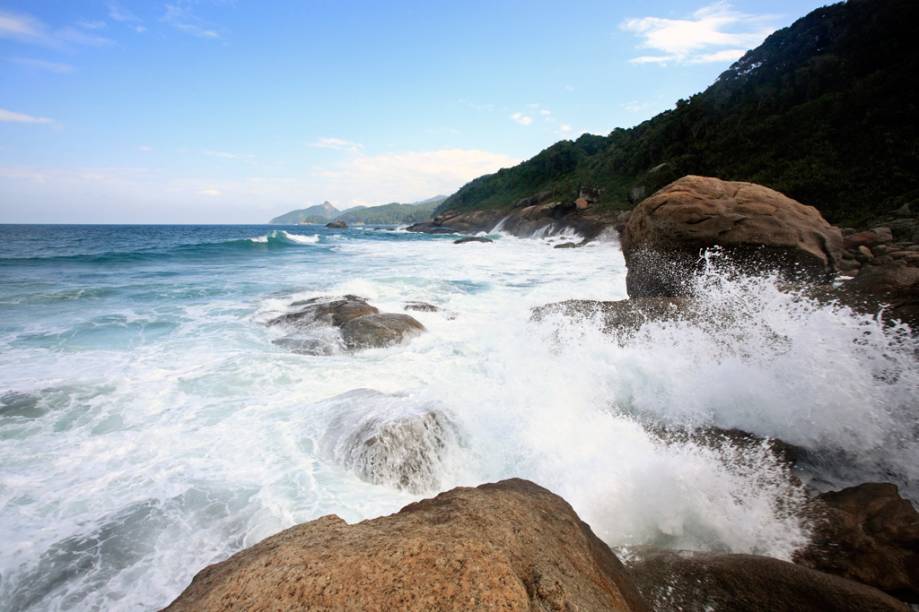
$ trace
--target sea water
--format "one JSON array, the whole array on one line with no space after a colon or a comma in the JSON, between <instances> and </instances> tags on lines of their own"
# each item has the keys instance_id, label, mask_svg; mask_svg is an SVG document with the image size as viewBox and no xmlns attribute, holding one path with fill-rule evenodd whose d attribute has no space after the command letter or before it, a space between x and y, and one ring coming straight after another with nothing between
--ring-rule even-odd
<instances>
[{"instance_id":1,"label":"sea water","mask_svg":"<svg viewBox=\"0 0 919 612\"><path fill-rule=\"evenodd\" d=\"M451 244L455 236L428 236L390 228L358 227L342 231L313 226L0 226L0 588L0 609L100 610L155 609L172 601L200 569L287 527L331 513L352 522L394 512L407 503L449 488L516 476L529 478L563 496L606 542L625 555L632 545L757 553L788 559L809 537L801 479L812 488L838 487L867 480L893 481L915 500L919 478L916 343L905 328L788 291L773 277L748 278L727 274L714 262L696 284L705 316L688 321L648 322L634 335L603 334L597 317L529 319L531 307L571 298L613 300L625 298L625 264L614 236L574 250L550 248L567 237L520 239L497 234L493 243ZM287 330L267 324L299 299L357 294L385 312L402 312L410 300L434 304L437 312L411 312L428 331L399 346L351 353L301 354L278 342ZM762 445L719 446L660 436L660 428L698 429L712 426L779 438L805 449L805 470L794 475ZM421 452L430 462L408 487L378 458L369 466L347 449L367 428L396 423L385 452ZM430 427L411 425L434 413L439 428L433 440Z\"/></svg>"}]
</instances>

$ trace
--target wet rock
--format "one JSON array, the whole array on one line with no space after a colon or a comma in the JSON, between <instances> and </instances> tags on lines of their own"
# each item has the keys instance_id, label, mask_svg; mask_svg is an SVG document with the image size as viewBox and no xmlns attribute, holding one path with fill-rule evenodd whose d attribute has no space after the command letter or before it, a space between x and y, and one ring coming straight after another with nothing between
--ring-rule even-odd
<instances>
[{"instance_id":1,"label":"wet rock","mask_svg":"<svg viewBox=\"0 0 919 612\"><path fill-rule=\"evenodd\" d=\"M873 229L855 233L845 236L843 246L847 249L856 249L861 246L870 247L880 244L888 243L893 241L894 237L889 227L879 227Z\"/></svg>"},{"instance_id":2,"label":"wet rock","mask_svg":"<svg viewBox=\"0 0 919 612\"><path fill-rule=\"evenodd\" d=\"M405 303L404 308L409 311L430 312L436 312L440 310L437 306L425 302L415 301Z\"/></svg>"},{"instance_id":3,"label":"wet rock","mask_svg":"<svg viewBox=\"0 0 919 612\"><path fill-rule=\"evenodd\" d=\"M462 244L475 242L484 243L490 243L494 241L490 238L474 236L468 236L470 237L465 237L455 240L453 244Z\"/></svg>"},{"instance_id":4,"label":"wet rock","mask_svg":"<svg viewBox=\"0 0 919 612\"><path fill-rule=\"evenodd\" d=\"M819 518L811 544L796 556L796 562L809 567L868 584L906 601L919 603L919 515L911 503L900 496L896 485L883 483L867 483L838 491L825 493L817 497L815 510Z\"/></svg>"},{"instance_id":5,"label":"wet rock","mask_svg":"<svg viewBox=\"0 0 919 612\"><path fill-rule=\"evenodd\" d=\"M337 229L347 229L349 225L345 222L340 220L336 220L326 224L326 228Z\"/></svg>"},{"instance_id":6,"label":"wet rock","mask_svg":"<svg viewBox=\"0 0 919 612\"><path fill-rule=\"evenodd\" d=\"M333 515L293 527L200 572L190 585L167 609L173 611L318 609L389 610L592 610L635 611L648 609L618 559L561 498L528 481L515 479L473 488L458 488L403 508L399 513L351 525Z\"/></svg>"},{"instance_id":7,"label":"wet rock","mask_svg":"<svg viewBox=\"0 0 919 612\"><path fill-rule=\"evenodd\" d=\"M619 335L630 335L637 331L647 322L681 320L695 316L692 299L683 297L647 297L616 301L570 300L537 307L532 310L531 316L533 320L540 321L551 315L560 315L577 318L590 317L597 317L601 320L604 332Z\"/></svg>"},{"instance_id":8,"label":"wet rock","mask_svg":"<svg viewBox=\"0 0 919 612\"><path fill-rule=\"evenodd\" d=\"M566 242L554 246L555 249L563 249L576 248L580 246L578 243L570 242Z\"/></svg>"},{"instance_id":9,"label":"wet rock","mask_svg":"<svg viewBox=\"0 0 919 612\"><path fill-rule=\"evenodd\" d=\"M730 182L708 177L687 176L672 183L641 202L632 212L621 236L621 244L628 268L627 289L631 297L686 295L690 288L689 280L700 266L700 251L717 246L722 248L731 259L751 270L778 269L793 277L805 275L824 277L836 270L843 252L841 231L826 222L815 208L803 205L776 191L752 183Z\"/></svg>"},{"instance_id":10,"label":"wet rock","mask_svg":"<svg viewBox=\"0 0 919 612\"><path fill-rule=\"evenodd\" d=\"M385 412L369 411L345 411L333 422L323 442L326 451L336 462L352 471L363 480L376 484L386 485L416 493L434 491L440 487L440 472L448 454L459 446L459 434L456 427L442 411L430 409L416 414L391 415Z\"/></svg>"},{"instance_id":11,"label":"wet rock","mask_svg":"<svg viewBox=\"0 0 919 612\"><path fill-rule=\"evenodd\" d=\"M877 256L861 268L856 277L842 286L841 290L853 292L856 297L861 297L874 302L888 305L886 317L900 319L910 324L914 331L919 331L919 263L909 251L895 251L881 256Z\"/></svg>"},{"instance_id":12,"label":"wet rock","mask_svg":"<svg viewBox=\"0 0 919 612\"><path fill-rule=\"evenodd\" d=\"M788 612L816 611L825 612L873 612L890 611L907 612L903 603L874 588L835 576L769 557L739 554L701 553L663 551L647 551L638 555L627 567L639 590L654 610L661 612L747 612L751 611Z\"/></svg>"},{"instance_id":13,"label":"wet rock","mask_svg":"<svg viewBox=\"0 0 919 612\"><path fill-rule=\"evenodd\" d=\"M787 443L777 438L766 438L735 428L726 429L712 426L691 429L676 427L653 426L649 428L651 433L664 440L674 442L682 442L691 441L710 448L719 449L729 446L742 451L747 451L764 448L783 464L792 467L807 454L804 448Z\"/></svg>"},{"instance_id":14,"label":"wet rock","mask_svg":"<svg viewBox=\"0 0 919 612\"><path fill-rule=\"evenodd\" d=\"M291 325L300 327L318 324L330 325L340 327L352 319L367 315L380 313L378 309L372 306L363 298L351 294L338 298L321 297L292 303L292 306L301 307L297 311L280 316L268 322L269 325Z\"/></svg>"},{"instance_id":15,"label":"wet rock","mask_svg":"<svg viewBox=\"0 0 919 612\"><path fill-rule=\"evenodd\" d=\"M423 325L411 316L404 314L381 313L383 314L371 314L351 319L341 327L341 333L344 344L349 349L354 350L370 348L380 348L397 344L411 337L426 331Z\"/></svg>"}]
</instances>

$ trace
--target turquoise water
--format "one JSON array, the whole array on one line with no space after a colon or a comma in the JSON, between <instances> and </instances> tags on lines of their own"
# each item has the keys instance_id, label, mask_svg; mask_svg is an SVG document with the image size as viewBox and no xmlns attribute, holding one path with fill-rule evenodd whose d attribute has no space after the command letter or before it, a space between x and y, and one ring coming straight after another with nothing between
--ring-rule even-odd
<instances>
[{"instance_id":1,"label":"turquoise water","mask_svg":"<svg viewBox=\"0 0 919 612\"><path fill-rule=\"evenodd\" d=\"M734 279L713 271L698 282L714 323L647 324L629 341L603 334L593 319L529 321L530 308L567 298L624 299L625 267L615 237L578 249L552 249L567 237L520 239L497 234L493 244L452 245L453 236L431 236L366 226L342 231L312 226L0 226L0 542L0 608L15 610L153 610L170 602L200 569L289 526L334 512L350 522L385 514L444 489L515 476L530 478L563 495L604 540L619 548L637 544L761 553L786 558L808 539L808 526L791 512L803 499L784 468L762 451L713 450L687 442L662 442L644 428L649 424L734 427L801 445L825 468L804 476L822 487L879 478L905 485L919 481L915 392L919 385L914 342L894 327L782 291L774 278ZM310 330L334 348L321 356L295 353L282 341L291 330L266 324L301 299L358 294L385 312L404 312L409 300L436 304L437 312L411 312L428 330L402 345L353 353L336 349L334 328ZM367 430L392 434L391 458L421 451L427 471L407 490L385 457L371 464L354 454ZM437 441L425 436L424 418L435 418L442 431Z\"/></svg>"}]
</instances>

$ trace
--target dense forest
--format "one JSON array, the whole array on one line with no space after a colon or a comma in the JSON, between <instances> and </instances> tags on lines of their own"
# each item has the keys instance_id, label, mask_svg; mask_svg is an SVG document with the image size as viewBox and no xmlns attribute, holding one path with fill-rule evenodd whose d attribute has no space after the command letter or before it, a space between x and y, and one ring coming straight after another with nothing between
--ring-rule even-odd
<instances>
[{"instance_id":1,"label":"dense forest","mask_svg":"<svg viewBox=\"0 0 919 612\"><path fill-rule=\"evenodd\" d=\"M703 92L676 103L676 107L630 129L616 129L607 136L585 135L576 140L556 143L523 164L472 180L444 202L437 211L511 207L519 199L544 191L559 199L573 199L580 184L601 189L600 207L623 208L686 173L762 183L818 208L834 223L856 223L919 198L919 78L919 52L914 37L919 17L919 0L853 0L815 10L788 27L774 33L759 47L745 54Z\"/></svg>"}]
</instances>

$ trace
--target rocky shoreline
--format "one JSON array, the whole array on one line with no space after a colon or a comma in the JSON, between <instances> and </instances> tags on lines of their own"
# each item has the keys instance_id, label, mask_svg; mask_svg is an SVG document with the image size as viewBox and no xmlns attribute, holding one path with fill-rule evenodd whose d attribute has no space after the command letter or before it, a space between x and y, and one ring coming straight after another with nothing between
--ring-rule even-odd
<instances>
[{"instance_id":1,"label":"rocky shoreline","mask_svg":"<svg viewBox=\"0 0 919 612\"><path fill-rule=\"evenodd\" d=\"M809 489L808 518L812 526L812 541L789 562L762 556L643 548L631 551L623 564L563 499L529 481L514 479L472 488L458 488L407 506L395 514L350 525L331 515L288 529L201 571L167 610L318 609L723 610L908 610L908 604L919 604L919 513L892 483L866 483L827 493ZM532 317L594 315L606 331L624 342L647 322L712 317L697 307L692 279L711 262L700 253L715 248L738 275L769 270L817 297L871 313L891 325L900 320L919 330L919 219L909 206L861 231L833 227L814 209L760 185L689 176L670 184L638 204L629 215L602 215L534 197L504 216L490 211L443 215L408 229L432 233L477 232L499 228L519 236L575 230L588 240L616 225L628 268L628 299L615 302L571 300L534 309ZM295 331L318 323L339 328L347 350L393 344L425 329L407 315L383 314L360 297L346 296L293 304L300 309L269 322ZM807 452L777 440L763 440L740 430L660 431L659 436L689 436L707 445L767 445L780 461L794 469ZM363 322L374 329L350 342L350 328ZM431 310L425 303L406 310Z\"/></svg>"}]
</instances>

